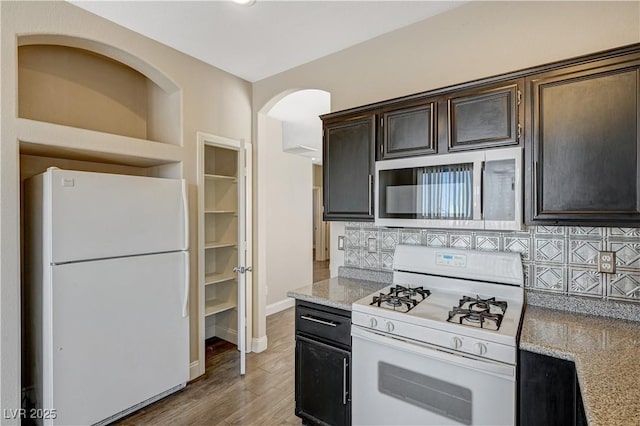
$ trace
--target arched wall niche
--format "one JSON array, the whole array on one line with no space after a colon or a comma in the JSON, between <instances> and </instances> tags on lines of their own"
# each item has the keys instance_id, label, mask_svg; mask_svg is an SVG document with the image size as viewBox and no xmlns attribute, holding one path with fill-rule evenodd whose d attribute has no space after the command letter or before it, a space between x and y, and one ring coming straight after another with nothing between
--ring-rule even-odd
<instances>
[{"instance_id":1,"label":"arched wall niche","mask_svg":"<svg viewBox=\"0 0 640 426\"><path fill-rule=\"evenodd\" d=\"M180 88L164 74L140 59L120 49L91 40L68 36L39 34L19 36L18 41L18 114L21 118L163 143L182 145L181 94Z\"/></svg>"}]
</instances>

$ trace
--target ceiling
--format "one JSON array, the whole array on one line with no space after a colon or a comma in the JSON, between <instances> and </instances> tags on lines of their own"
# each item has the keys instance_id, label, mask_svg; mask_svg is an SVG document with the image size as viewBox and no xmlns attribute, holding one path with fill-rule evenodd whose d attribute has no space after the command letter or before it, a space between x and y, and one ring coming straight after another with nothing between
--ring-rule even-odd
<instances>
[{"instance_id":1,"label":"ceiling","mask_svg":"<svg viewBox=\"0 0 640 426\"><path fill-rule=\"evenodd\" d=\"M465 3L458 1L290 1L257 0L251 7L227 1L100 1L70 0L75 5L251 82L257 81L435 15Z\"/></svg>"},{"instance_id":2,"label":"ceiling","mask_svg":"<svg viewBox=\"0 0 640 426\"><path fill-rule=\"evenodd\" d=\"M79 7L251 82L260 80L438 14L462 5L464 1L397 0L393 1L326 1L322 0L286 1L256 0L252 6L245 6L228 1L109 1L67 0ZM318 116L330 111L330 94L319 90L303 90L287 96L272 108L269 115L281 121L283 129L283 151L307 157L315 164L322 164L322 126Z\"/></svg>"}]
</instances>

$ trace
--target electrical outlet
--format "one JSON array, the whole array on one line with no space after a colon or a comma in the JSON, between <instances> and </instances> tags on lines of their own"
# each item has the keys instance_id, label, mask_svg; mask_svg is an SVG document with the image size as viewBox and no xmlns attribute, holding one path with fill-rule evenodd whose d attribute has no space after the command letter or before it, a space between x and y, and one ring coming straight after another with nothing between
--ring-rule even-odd
<instances>
[{"instance_id":1,"label":"electrical outlet","mask_svg":"<svg viewBox=\"0 0 640 426\"><path fill-rule=\"evenodd\" d=\"M615 252L611 252L601 251L598 255L598 272L604 273L608 273L612 274L615 273Z\"/></svg>"},{"instance_id":2,"label":"electrical outlet","mask_svg":"<svg viewBox=\"0 0 640 426\"><path fill-rule=\"evenodd\" d=\"M377 250L377 242L376 238L368 238L368 252L371 253L375 253Z\"/></svg>"}]
</instances>

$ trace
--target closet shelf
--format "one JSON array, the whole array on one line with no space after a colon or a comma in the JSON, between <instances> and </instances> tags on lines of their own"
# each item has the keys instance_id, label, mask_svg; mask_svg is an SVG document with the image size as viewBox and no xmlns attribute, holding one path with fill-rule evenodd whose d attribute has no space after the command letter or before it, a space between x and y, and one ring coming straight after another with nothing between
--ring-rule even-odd
<instances>
[{"instance_id":1,"label":"closet shelf","mask_svg":"<svg viewBox=\"0 0 640 426\"><path fill-rule=\"evenodd\" d=\"M204 174L205 179L213 180L224 181L228 181L232 183L237 183L237 178L234 176L219 175L213 174Z\"/></svg>"},{"instance_id":2,"label":"closet shelf","mask_svg":"<svg viewBox=\"0 0 640 426\"><path fill-rule=\"evenodd\" d=\"M237 214L237 211L233 210L220 210L208 209L203 212L206 214Z\"/></svg>"},{"instance_id":3,"label":"closet shelf","mask_svg":"<svg viewBox=\"0 0 640 426\"><path fill-rule=\"evenodd\" d=\"M205 242L204 248L207 249L215 249L219 248L236 247L237 245L236 241L230 242L225 242L213 241L211 242Z\"/></svg>"},{"instance_id":4,"label":"closet shelf","mask_svg":"<svg viewBox=\"0 0 640 426\"><path fill-rule=\"evenodd\" d=\"M210 299L205 301L205 316L215 315L215 314L226 311L231 309L236 308L237 304L235 302L231 301L215 299Z\"/></svg>"},{"instance_id":5,"label":"closet shelf","mask_svg":"<svg viewBox=\"0 0 640 426\"><path fill-rule=\"evenodd\" d=\"M205 286L208 285L220 283L237 279L237 274L233 272L229 273L217 273L209 274L205 275L205 279L204 282Z\"/></svg>"}]
</instances>

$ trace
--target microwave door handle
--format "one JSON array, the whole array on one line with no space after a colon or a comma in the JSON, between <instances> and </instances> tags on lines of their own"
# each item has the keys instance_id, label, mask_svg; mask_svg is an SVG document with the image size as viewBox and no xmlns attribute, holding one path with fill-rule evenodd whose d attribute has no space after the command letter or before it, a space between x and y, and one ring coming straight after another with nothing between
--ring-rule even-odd
<instances>
[{"instance_id":1,"label":"microwave door handle","mask_svg":"<svg viewBox=\"0 0 640 426\"><path fill-rule=\"evenodd\" d=\"M372 202L371 198L372 194L373 178L373 177L370 173L368 176L368 214L371 215L372 213Z\"/></svg>"},{"instance_id":2,"label":"microwave door handle","mask_svg":"<svg viewBox=\"0 0 640 426\"><path fill-rule=\"evenodd\" d=\"M480 183L480 211L481 219L484 220L484 194L485 174L485 170L486 172L485 166L486 162L482 162L481 164Z\"/></svg>"}]
</instances>

